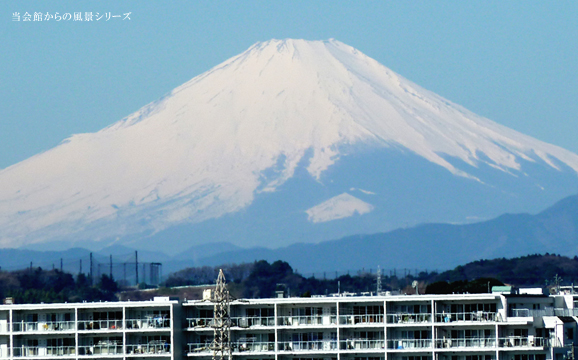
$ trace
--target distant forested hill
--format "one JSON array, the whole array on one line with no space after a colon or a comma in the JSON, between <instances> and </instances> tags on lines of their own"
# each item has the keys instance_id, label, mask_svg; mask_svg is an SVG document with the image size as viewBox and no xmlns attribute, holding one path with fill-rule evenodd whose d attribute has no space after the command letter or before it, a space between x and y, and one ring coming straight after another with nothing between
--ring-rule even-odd
<instances>
[{"instance_id":1,"label":"distant forested hill","mask_svg":"<svg viewBox=\"0 0 578 360\"><path fill-rule=\"evenodd\" d=\"M517 286L545 286L551 283L556 275L562 278L564 284L568 284L575 283L578 287L578 257L569 258L569 257L546 253L545 255L540 255L536 254L508 259L503 258L497 259L475 261L442 273L437 276L436 281L447 281L470 280L485 277L495 278L503 282Z\"/></svg>"},{"instance_id":2,"label":"distant forested hill","mask_svg":"<svg viewBox=\"0 0 578 360\"><path fill-rule=\"evenodd\" d=\"M536 254L509 259L502 258L498 259L474 261L439 274L435 272L422 272L417 275L395 276L381 275L382 290L400 290L404 293L414 293L415 289L410 286L416 279L421 293L434 283L434 288L429 287L430 293L444 293L463 292L478 293L487 292L492 286L506 284L522 287L526 286L539 287L552 286L556 274L563 284L578 283L578 257L571 258L552 254L540 255ZM251 264L229 265L223 267L231 289L237 297L272 297L277 290L288 291L294 296L318 295L340 291L357 292L375 292L377 285L377 275L373 273L359 273L352 276L346 275L331 279L317 279L313 277L306 278L295 272L289 264L279 260L269 264L265 259ZM191 268L172 274L165 283L170 286L204 284L214 281L218 268L202 267L204 268Z\"/></svg>"}]
</instances>

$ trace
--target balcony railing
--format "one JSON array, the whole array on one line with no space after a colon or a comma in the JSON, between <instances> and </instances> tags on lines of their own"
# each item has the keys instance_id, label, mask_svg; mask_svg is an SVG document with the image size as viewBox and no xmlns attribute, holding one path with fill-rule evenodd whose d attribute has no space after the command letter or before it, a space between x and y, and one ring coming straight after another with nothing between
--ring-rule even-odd
<instances>
[{"instance_id":1,"label":"balcony railing","mask_svg":"<svg viewBox=\"0 0 578 360\"><path fill-rule=\"evenodd\" d=\"M571 309L555 308L547 308L545 309L510 309L509 313L511 317L528 317L551 316L566 316L570 317L574 316L578 316L578 308Z\"/></svg>"},{"instance_id":2,"label":"balcony railing","mask_svg":"<svg viewBox=\"0 0 578 360\"><path fill-rule=\"evenodd\" d=\"M12 328L14 332L15 332L38 331L38 322L27 322L22 321L18 322L14 322L12 325Z\"/></svg>"},{"instance_id":3,"label":"balcony railing","mask_svg":"<svg viewBox=\"0 0 578 360\"><path fill-rule=\"evenodd\" d=\"M167 343L158 343L155 344L126 345L127 354L170 354L171 350L171 344Z\"/></svg>"},{"instance_id":4,"label":"balcony railing","mask_svg":"<svg viewBox=\"0 0 578 360\"><path fill-rule=\"evenodd\" d=\"M116 320L82 320L78 321L78 330L118 330L122 329L122 324L123 324L122 320L118 319Z\"/></svg>"},{"instance_id":5,"label":"balcony railing","mask_svg":"<svg viewBox=\"0 0 578 360\"><path fill-rule=\"evenodd\" d=\"M498 346L508 348L521 347L525 348L532 347L550 347L551 343L550 339L546 338L529 336L512 336L510 337L498 338Z\"/></svg>"},{"instance_id":6,"label":"balcony railing","mask_svg":"<svg viewBox=\"0 0 578 360\"><path fill-rule=\"evenodd\" d=\"M497 312L489 312L479 311L477 312L468 312L446 313L436 313L436 322L441 322L446 323L458 321L478 321L483 322L492 321L496 321L497 317Z\"/></svg>"},{"instance_id":7,"label":"balcony railing","mask_svg":"<svg viewBox=\"0 0 578 360\"><path fill-rule=\"evenodd\" d=\"M384 320L384 314L365 314L363 315L340 315L340 324L343 325L366 324L383 324Z\"/></svg>"},{"instance_id":8,"label":"balcony railing","mask_svg":"<svg viewBox=\"0 0 578 360\"><path fill-rule=\"evenodd\" d=\"M186 318L188 325L189 328L210 327L213 323L214 318L210 317L212 318Z\"/></svg>"},{"instance_id":9,"label":"balcony railing","mask_svg":"<svg viewBox=\"0 0 578 360\"><path fill-rule=\"evenodd\" d=\"M247 328L257 326L275 326L275 317L231 317L231 326L236 327ZM187 318L187 323L189 328L211 327L214 322L214 318Z\"/></svg>"},{"instance_id":10,"label":"balcony railing","mask_svg":"<svg viewBox=\"0 0 578 360\"><path fill-rule=\"evenodd\" d=\"M60 321L38 322L27 322L22 321L18 322L14 322L12 325L13 332L19 332L42 331L71 331L75 330L75 321Z\"/></svg>"},{"instance_id":11,"label":"balcony railing","mask_svg":"<svg viewBox=\"0 0 578 360\"><path fill-rule=\"evenodd\" d=\"M210 349L211 343L209 342L206 342L202 343L188 343L187 346L187 351L189 354L204 353L208 353L212 352L211 347Z\"/></svg>"},{"instance_id":12,"label":"balcony railing","mask_svg":"<svg viewBox=\"0 0 578 360\"><path fill-rule=\"evenodd\" d=\"M447 339L440 339L436 340L436 348L453 348L476 347L496 347L496 342L495 338L449 338Z\"/></svg>"},{"instance_id":13,"label":"balcony railing","mask_svg":"<svg viewBox=\"0 0 578 360\"><path fill-rule=\"evenodd\" d=\"M39 352L39 347L35 346L22 346L18 347L14 347L13 352L13 356L16 357L27 357L38 356Z\"/></svg>"},{"instance_id":14,"label":"balcony railing","mask_svg":"<svg viewBox=\"0 0 578 360\"><path fill-rule=\"evenodd\" d=\"M231 326L238 326L242 328L247 328L255 326L275 326L275 317L271 316L272 317L235 317L231 318L231 322L232 322Z\"/></svg>"},{"instance_id":15,"label":"balcony railing","mask_svg":"<svg viewBox=\"0 0 578 360\"><path fill-rule=\"evenodd\" d=\"M380 350L384 349L385 344L385 340L378 340L356 339L349 339L345 340L340 340L340 350Z\"/></svg>"},{"instance_id":16,"label":"balcony railing","mask_svg":"<svg viewBox=\"0 0 578 360\"><path fill-rule=\"evenodd\" d=\"M126 319L126 329L155 329L170 328L170 319L162 317L150 317L152 318L138 319Z\"/></svg>"},{"instance_id":17,"label":"balcony railing","mask_svg":"<svg viewBox=\"0 0 578 360\"><path fill-rule=\"evenodd\" d=\"M75 322L73 321L59 321L55 322L48 322L40 324L39 329L39 330L44 331L71 331L75 330Z\"/></svg>"},{"instance_id":18,"label":"balcony railing","mask_svg":"<svg viewBox=\"0 0 578 360\"><path fill-rule=\"evenodd\" d=\"M76 350L75 346L47 346L46 348L46 352L47 356L51 356L56 355L58 356L75 355Z\"/></svg>"},{"instance_id":19,"label":"balcony railing","mask_svg":"<svg viewBox=\"0 0 578 360\"><path fill-rule=\"evenodd\" d=\"M275 347L275 342L232 342L233 352L265 352L274 351Z\"/></svg>"},{"instance_id":20,"label":"balcony railing","mask_svg":"<svg viewBox=\"0 0 578 360\"><path fill-rule=\"evenodd\" d=\"M432 317L431 313L396 313L392 314L387 314L387 323L391 324L402 323L429 323L432 321Z\"/></svg>"},{"instance_id":21,"label":"balcony railing","mask_svg":"<svg viewBox=\"0 0 578 360\"><path fill-rule=\"evenodd\" d=\"M317 341L294 341L278 342L278 351L323 351L337 350L337 340L321 340Z\"/></svg>"},{"instance_id":22,"label":"balcony railing","mask_svg":"<svg viewBox=\"0 0 578 360\"><path fill-rule=\"evenodd\" d=\"M337 315L328 315L326 316L316 315L313 316L283 316L279 317L279 324L277 325L284 326L313 325L322 325L337 324Z\"/></svg>"},{"instance_id":23,"label":"balcony railing","mask_svg":"<svg viewBox=\"0 0 578 360\"><path fill-rule=\"evenodd\" d=\"M123 354L123 346L119 344L102 344L104 345L80 346L78 348L79 355L106 355Z\"/></svg>"},{"instance_id":24,"label":"balcony railing","mask_svg":"<svg viewBox=\"0 0 578 360\"><path fill-rule=\"evenodd\" d=\"M388 349L413 349L432 348L432 339L388 339L387 343Z\"/></svg>"},{"instance_id":25,"label":"balcony railing","mask_svg":"<svg viewBox=\"0 0 578 360\"><path fill-rule=\"evenodd\" d=\"M533 317L535 312L535 310L529 309L511 309L510 312L509 316L514 317Z\"/></svg>"},{"instance_id":26,"label":"balcony railing","mask_svg":"<svg viewBox=\"0 0 578 360\"><path fill-rule=\"evenodd\" d=\"M75 356L75 346L49 346L45 347L31 346L22 346L20 347L15 347L13 352L15 357L42 357L65 356Z\"/></svg>"}]
</instances>

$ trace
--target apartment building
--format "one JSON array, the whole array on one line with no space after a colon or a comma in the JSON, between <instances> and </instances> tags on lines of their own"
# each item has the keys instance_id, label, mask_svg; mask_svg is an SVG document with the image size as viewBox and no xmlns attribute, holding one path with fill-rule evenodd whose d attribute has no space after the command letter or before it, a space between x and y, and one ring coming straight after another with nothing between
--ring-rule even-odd
<instances>
[{"instance_id":1,"label":"apartment building","mask_svg":"<svg viewBox=\"0 0 578 360\"><path fill-rule=\"evenodd\" d=\"M570 294L552 296L535 293L516 293L506 291L490 294L349 296L344 295L304 298L241 299L230 302L232 357L245 360L560 360L571 359L576 335L575 296ZM0 359L30 358L111 359L150 359L181 360L185 358L207 360L212 357L211 343L213 339L214 305L210 300L184 302L162 297L151 301L60 304L0 305Z\"/></svg>"},{"instance_id":2,"label":"apartment building","mask_svg":"<svg viewBox=\"0 0 578 360\"><path fill-rule=\"evenodd\" d=\"M540 294L500 294L418 295L384 296L334 296L307 298L285 298L238 300L231 302L231 344L233 357L250 360L270 359L282 360L544 360L569 358L576 335L576 318L574 314L574 295L547 296ZM213 338L213 307L209 301L195 301L182 304L186 319L184 356L204 360L212 356L210 345Z\"/></svg>"},{"instance_id":3,"label":"apartment building","mask_svg":"<svg viewBox=\"0 0 578 360\"><path fill-rule=\"evenodd\" d=\"M26 358L67 358L154 359L172 360L181 359L181 308L179 301L163 298L155 298L154 301L57 304L3 305L0 308L0 359Z\"/></svg>"}]
</instances>

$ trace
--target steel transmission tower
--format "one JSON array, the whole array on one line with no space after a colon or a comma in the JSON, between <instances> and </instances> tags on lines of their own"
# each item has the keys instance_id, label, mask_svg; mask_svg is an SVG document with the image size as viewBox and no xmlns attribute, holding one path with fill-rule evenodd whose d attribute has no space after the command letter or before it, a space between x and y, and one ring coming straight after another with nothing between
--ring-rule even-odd
<instances>
[{"instance_id":1,"label":"steel transmission tower","mask_svg":"<svg viewBox=\"0 0 578 360\"><path fill-rule=\"evenodd\" d=\"M230 300L229 293L226 287L225 277L221 268L216 283L216 287L213 300L214 304L214 317L212 326L214 330L214 339L211 345L211 349L213 350L213 360L231 360L230 328L231 324L230 313Z\"/></svg>"}]
</instances>

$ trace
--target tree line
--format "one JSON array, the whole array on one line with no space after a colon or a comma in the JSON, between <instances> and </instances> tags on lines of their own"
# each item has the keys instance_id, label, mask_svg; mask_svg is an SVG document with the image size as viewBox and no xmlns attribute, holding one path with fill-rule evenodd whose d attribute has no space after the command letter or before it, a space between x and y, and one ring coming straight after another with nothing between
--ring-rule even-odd
<instances>
[{"instance_id":1,"label":"tree line","mask_svg":"<svg viewBox=\"0 0 578 360\"><path fill-rule=\"evenodd\" d=\"M432 294L473 293L487 293L494 286L507 284L519 287L552 287L555 277L560 278L563 284L578 283L578 256L571 258L559 255L546 253L547 254L535 254L508 259L504 258L475 261L441 273L433 272L423 272L401 276L395 274L381 275L382 291L396 291L409 294L416 292ZM377 275L373 273L359 273L355 275L345 275L329 280L303 276L294 271L289 264L283 261L277 261L270 264L266 261L262 260L250 264L230 265L223 267L215 267L189 268L173 274L164 283L168 286L209 284L213 283L219 268L223 268L233 295L239 298L275 297L275 291L283 291L293 296L307 296L341 292L359 293L364 292L377 292ZM412 286L417 281L417 289Z\"/></svg>"},{"instance_id":2,"label":"tree line","mask_svg":"<svg viewBox=\"0 0 578 360\"><path fill-rule=\"evenodd\" d=\"M115 293L119 290L117 282L113 279L106 275L102 275L95 284L92 284L88 277L84 274L79 274L75 277L71 274L56 269L52 270L44 270L41 267L9 272L5 271L0 271L0 298L11 298L16 303L55 303L91 301L116 301Z\"/></svg>"},{"instance_id":3,"label":"tree line","mask_svg":"<svg viewBox=\"0 0 578 360\"><path fill-rule=\"evenodd\" d=\"M314 277L305 277L298 273L286 262L278 260L272 263L262 260L251 263L233 264L212 267L208 266L187 268L170 275L156 292L139 293L136 289L126 292L124 297L118 295L121 289L115 279L104 274L93 283L85 274L73 275L56 269L50 270L35 268L10 272L0 270L0 298L12 297L15 303L41 303L95 301L114 301L128 297L135 300L156 295L181 295L172 288L181 286L214 284L219 269L224 269L230 292L236 298L259 298L274 297L279 290L290 296L303 296L322 295L340 292L360 293L377 291L377 275L373 273L359 273L355 275L343 275L333 279L318 279ZM486 293L494 286L506 284L517 286L553 286L553 278L561 279L561 284L578 283L578 257L570 258L553 254L535 254L509 259L478 260L441 273L433 272L423 272L401 276L393 274L380 276L382 291L398 291L402 293L411 294L415 292L433 294L469 293ZM196 292L183 292L186 296L198 298L202 293L202 289ZM138 288L142 289L147 288L146 284L140 284Z\"/></svg>"}]
</instances>

